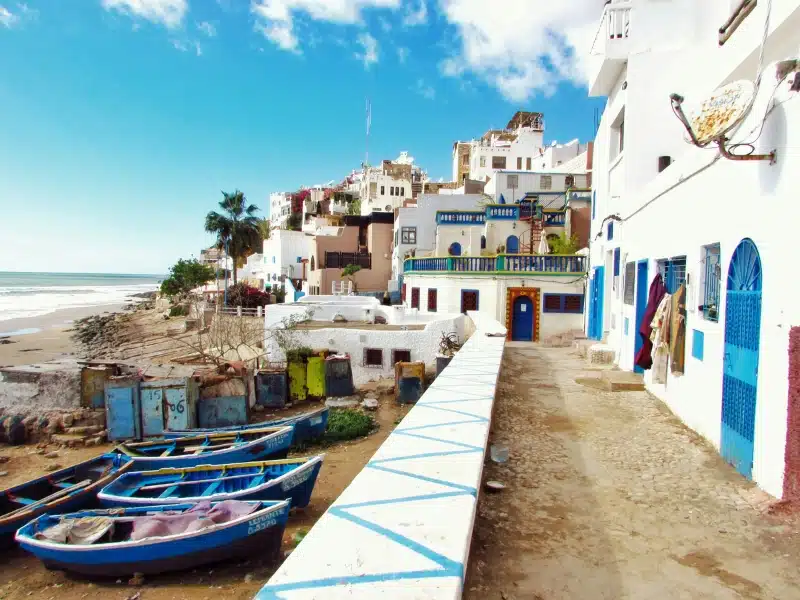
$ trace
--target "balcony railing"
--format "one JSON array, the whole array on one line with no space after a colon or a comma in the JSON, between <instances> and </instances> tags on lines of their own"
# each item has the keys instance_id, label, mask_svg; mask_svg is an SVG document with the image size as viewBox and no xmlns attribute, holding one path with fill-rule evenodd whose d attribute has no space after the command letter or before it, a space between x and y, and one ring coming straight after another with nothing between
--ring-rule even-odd
<instances>
[{"instance_id":1,"label":"balcony railing","mask_svg":"<svg viewBox=\"0 0 800 600\"><path fill-rule=\"evenodd\" d=\"M592 47L591 54L603 54L608 55L609 50L614 50L617 45L621 46L621 41L627 41L630 37L631 29L632 3L628 0L615 0L605 5L599 28Z\"/></svg>"},{"instance_id":2,"label":"balcony railing","mask_svg":"<svg viewBox=\"0 0 800 600\"><path fill-rule=\"evenodd\" d=\"M566 221L566 213L562 212L555 213L544 213L543 223L546 227L550 226L551 227L564 226Z\"/></svg>"},{"instance_id":3,"label":"balcony railing","mask_svg":"<svg viewBox=\"0 0 800 600\"><path fill-rule=\"evenodd\" d=\"M520 205L492 205L487 207L486 212L486 218L490 220L520 220Z\"/></svg>"},{"instance_id":4,"label":"balcony railing","mask_svg":"<svg viewBox=\"0 0 800 600\"><path fill-rule=\"evenodd\" d=\"M535 273L542 274L573 274L580 275L586 273L586 263L587 257L580 255L518 255L502 254L497 256L485 257L408 258L404 264L404 272L409 273L454 273L499 274Z\"/></svg>"},{"instance_id":5,"label":"balcony railing","mask_svg":"<svg viewBox=\"0 0 800 600\"><path fill-rule=\"evenodd\" d=\"M486 216L483 212L475 211L437 211L436 218L437 225L480 225L485 224Z\"/></svg>"},{"instance_id":6,"label":"balcony railing","mask_svg":"<svg viewBox=\"0 0 800 600\"><path fill-rule=\"evenodd\" d=\"M341 269L351 264L359 266L365 269L371 269L371 253L357 253L335 252L330 252L326 251L324 255L325 259L323 268L332 268Z\"/></svg>"}]
</instances>

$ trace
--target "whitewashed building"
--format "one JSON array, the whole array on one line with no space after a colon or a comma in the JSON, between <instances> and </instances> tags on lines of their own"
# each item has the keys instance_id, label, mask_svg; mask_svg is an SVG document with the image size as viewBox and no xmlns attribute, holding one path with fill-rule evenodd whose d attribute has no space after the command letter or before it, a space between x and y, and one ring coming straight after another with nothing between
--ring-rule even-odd
<instances>
[{"instance_id":1,"label":"whitewashed building","mask_svg":"<svg viewBox=\"0 0 800 600\"><path fill-rule=\"evenodd\" d=\"M279 229L272 231L269 239L263 241L263 270L266 287L286 287L286 279L302 282L307 279L307 268L312 237L302 232Z\"/></svg>"},{"instance_id":2,"label":"whitewashed building","mask_svg":"<svg viewBox=\"0 0 800 600\"><path fill-rule=\"evenodd\" d=\"M270 221L272 226L280 228L284 227L290 216L291 212L291 202L292 192L276 192L270 194Z\"/></svg>"},{"instance_id":3,"label":"whitewashed building","mask_svg":"<svg viewBox=\"0 0 800 600\"><path fill-rule=\"evenodd\" d=\"M373 212L391 212L414 199L421 190L426 176L420 167L414 164L414 158L404 151L394 160L383 160L380 166L367 167L357 180L355 187L361 200L361 216L367 216Z\"/></svg>"},{"instance_id":4,"label":"whitewashed building","mask_svg":"<svg viewBox=\"0 0 800 600\"><path fill-rule=\"evenodd\" d=\"M645 384L690 427L709 440L736 469L771 494L788 499L800 498L800 337L800 284L793 274L799 209L795 174L800 170L800 112L798 63L777 63L800 55L800 2L796 0L710 2L625 0L604 5L593 50L597 63L589 86L592 96L609 96L594 147L591 267L588 334L610 346L621 369L632 370L643 339L640 334L652 281L660 273L669 294L686 288L684 349L677 337L665 375L644 371ZM704 136L715 126L719 135L731 124L724 143L733 155L751 155L747 161L725 156L714 140L703 150L688 142L689 133L673 111L684 110L690 116L711 98L720 107L713 119L694 122L693 133ZM714 91L729 83L744 80L737 103ZM755 88L755 102L749 103L747 88ZM730 118L740 108L743 119Z\"/></svg>"}]
</instances>

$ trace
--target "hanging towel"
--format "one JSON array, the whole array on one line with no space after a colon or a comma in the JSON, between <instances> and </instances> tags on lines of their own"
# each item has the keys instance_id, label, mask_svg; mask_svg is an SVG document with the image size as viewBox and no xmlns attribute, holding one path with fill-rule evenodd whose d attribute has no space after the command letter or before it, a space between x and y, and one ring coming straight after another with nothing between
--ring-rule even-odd
<instances>
[{"instance_id":1,"label":"hanging towel","mask_svg":"<svg viewBox=\"0 0 800 600\"><path fill-rule=\"evenodd\" d=\"M670 337L671 372L677 375L682 375L684 371L685 359L686 323L686 286L684 282L672 297Z\"/></svg>"},{"instance_id":2,"label":"hanging towel","mask_svg":"<svg viewBox=\"0 0 800 600\"><path fill-rule=\"evenodd\" d=\"M666 291L661 274L656 275L650 287L648 301L642 322L638 332L643 342L641 347L635 357L635 364L641 368L647 370L651 368L652 364L652 343L650 337L652 330L651 324L657 309Z\"/></svg>"},{"instance_id":3,"label":"hanging towel","mask_svg":"<svg viewBox=\"0 0 800 600\"><path fill-rule=\"evenodd\" d=\"M651 336L651 341L653 345L652 363L653 383L666 383L667 368L669 363L671 314L672 308L672 298L669 294L665 294L657 310L651 325L652 329Z\"/></svg>"}]
</instances>

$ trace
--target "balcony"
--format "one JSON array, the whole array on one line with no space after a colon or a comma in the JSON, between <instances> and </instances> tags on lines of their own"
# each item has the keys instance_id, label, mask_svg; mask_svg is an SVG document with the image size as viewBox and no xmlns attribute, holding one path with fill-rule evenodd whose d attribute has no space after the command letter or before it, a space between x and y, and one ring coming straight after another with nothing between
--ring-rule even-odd
<instances>
[{"instance_id":1,"label":"balcony","mask_svg":"<svg viewBox=\"0 0 800 600\"><path fill-rule=\"evenodd\" d=\"M631 51L631 20L633 3L629 0L614 0L605 6L591 51L591 55L602 57L602 61L598 64L597 69L590 81L590 96L605 96L609 95L614 84L619 77Z\"/></svg>"},{"instance_id":2,"label":"balcony","mask_svg":"<svg viewBox=\"0 0 800 600\"><path fill-rule=\"evenodd\" d=\"M546 227L561 227L565 226L566 220L566 212L551 212L549 213L544 213L543 218L543 225Z\"/></svg>"},{"instance_id":3,"label":"balcony","mask_svg":"<svg viewBox=\"0 0 800 600\"><path fill-rule=\"evenodd\" d=\"M486 218L489 220L520 220L520 205L511 205L502 204L498 205L491 205L486 208Z\"/></svg>"},{"instance_id":4,"label":"balcony","mask_svg":"<svg viewBox=\"0 0 800 600\"><path fill-rule=\"evenodd\" d=\"M437 225L484 225L486 218L485 213L480 211L437 211L436 216L436 221Z\"/></svg>"},{"instance_id":5,"label":"balcony","mask_svg":"<svg viewBox=\"0 0 800 600\"><path fill-rule=\"evenodd\" d=\"M497 256L483 257L409 258L404 262L404 273L409 274L413 273L434 274L516 275L521 274L556 275L585 275L587 257L580 255L516 255L502 254Z\"/></svg>"}]
</instances>

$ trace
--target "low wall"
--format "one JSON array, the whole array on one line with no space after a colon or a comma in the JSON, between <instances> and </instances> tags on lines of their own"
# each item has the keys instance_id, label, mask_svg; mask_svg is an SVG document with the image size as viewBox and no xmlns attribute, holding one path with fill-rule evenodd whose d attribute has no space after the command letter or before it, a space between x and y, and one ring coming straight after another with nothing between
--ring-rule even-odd
<instances>
[{"instance_id":1,"label":"low wall","mask_svg":"<svg viewBox=\"0 0 800 600\"><path fill-rule=\"evenodd\" d=\"M42 416L45 411L71 411L80 408L81 380L81 367L74 361L54 362L3 368L0 372L0 410L6 414L31 415Z\"/></svg>"},{"instance_id":2,"label":"low wall","mask_svg":"<svg viewBox=\"0 0 800 600\"><path fill-rule=\"evenodd\" d=\"M295 600L315 598L360 600L425 598L455 600L461 598L496 390L505 341L505 328L495 321L470 312L477 330L363 469L257 595L257 600Z\"/></svg>"}]
</instances>

